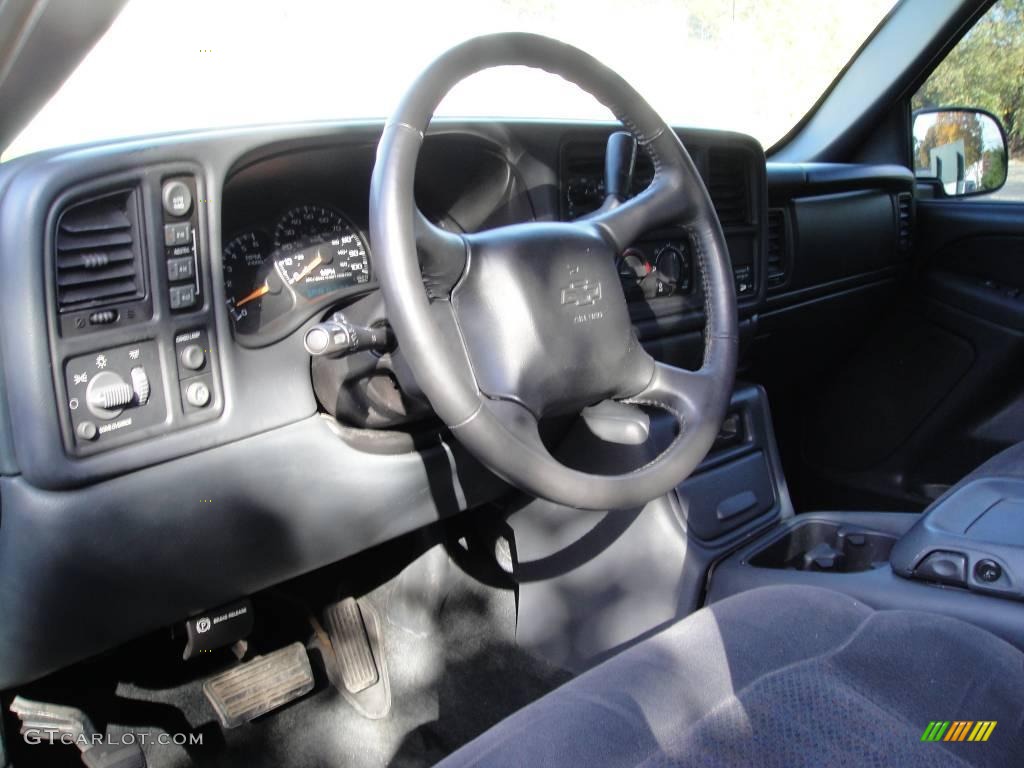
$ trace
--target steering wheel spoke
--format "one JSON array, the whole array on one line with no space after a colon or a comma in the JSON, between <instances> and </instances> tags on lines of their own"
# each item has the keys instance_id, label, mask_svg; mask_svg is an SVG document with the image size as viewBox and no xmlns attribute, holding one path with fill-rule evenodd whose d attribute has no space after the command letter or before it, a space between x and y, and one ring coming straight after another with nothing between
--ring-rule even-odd
<instances>
[{"instance_id":1,"label":"steering wheel spoke","mask_svg":"<svg viewBox=\"0 0 1024 768\"><path fill-rule=\"evenodd\" d=\"M495 416L509 432L525 445L542 454L550 456L540 437L538 420L531 411L516 402L505 400L489 400L482 406Z\"/></svg>"},{"instance_id":2,"label":"steering wheel spoke","mask_svg":"<svg viewBox=\"0 0 1024 768\"><path fill-rule=\"evenodd\" d=\"M446 299L465 270L467 259L467 248L465 240L461 234L448 231L430 221L417 207L414 213L414 230L415 242L424 284L430 299Z\"/></svg>"},{"instance_id":3,"label":"steering wheel spoke","mask_svg":"<svg viewBox=\"0 0 1024 768\"><path fill-rule=\"evenodd\" d=\"M625 398L621 402L656 407L671 413L679 423L681 430L688 433L701 430L705 422L710 422L716 431L721 418L716 413L715 403L720 385L719 379L705 370L692 371L656 361L652 379L643 391Z\"/></svg>"},{"instance_id":4,"label":"steering wheel spoke","mask_svg":"<svg viewBox=\"0 0 1024 768\"><path fill-rule=\"evenodd\" d=\"M660 171L649 187L636 197L620 205L603 206L591 215L580 220L588 225L597 226L620 252L633 243L645 233L662 226L684 222L691 218L692 210L683 191L682 174L673 169Z\"/></svg>"}]
</instances>

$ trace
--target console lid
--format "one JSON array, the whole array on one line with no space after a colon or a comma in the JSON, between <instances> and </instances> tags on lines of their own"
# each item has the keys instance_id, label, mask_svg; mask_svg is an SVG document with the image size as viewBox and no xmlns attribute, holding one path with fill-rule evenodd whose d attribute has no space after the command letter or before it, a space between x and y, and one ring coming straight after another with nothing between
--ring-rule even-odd
<instances>
[{"instance_id":1,"label":"console lid","mask_svg":"<svg viewBox=\"0 0 1024 768\"><path fill-rule=\"evenodd\" d=\"M1024 600L1024 442L1001 453L964 479L931 506L893 549L890 560L894 572L904 577L940 582L1000 596Z\"/></svg>"}]
</instances>

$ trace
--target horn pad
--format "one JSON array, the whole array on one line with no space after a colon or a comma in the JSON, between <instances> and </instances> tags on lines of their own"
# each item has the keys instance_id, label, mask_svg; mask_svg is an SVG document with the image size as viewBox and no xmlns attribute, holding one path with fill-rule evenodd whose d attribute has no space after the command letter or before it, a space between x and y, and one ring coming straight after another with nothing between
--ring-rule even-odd
<instances>
[{"instance_id":1,"label":"horn pad","mask_svg":"<svg viewBox=\"0 0 1024 768\"><path fill-rule=\"evenodd\" d=\"M625 388L641 389L651 377L650 360L641 350L633 332L624 295L616 271L614 250L595 227L568 223L534 223L503 228L469 236L468 269L452 294L452 303L480 390L489 397L517 401L539 417L570 412L617 394Z\"/></svg>"}]
</instances>

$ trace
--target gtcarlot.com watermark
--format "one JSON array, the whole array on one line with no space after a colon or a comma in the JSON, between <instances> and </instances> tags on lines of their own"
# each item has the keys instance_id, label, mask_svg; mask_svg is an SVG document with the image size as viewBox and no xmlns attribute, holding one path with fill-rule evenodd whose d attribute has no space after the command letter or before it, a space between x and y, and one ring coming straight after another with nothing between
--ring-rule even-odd
<instances>
[{"instance_id":1,"label":"gtcarlot.com watermark","mask_svg":"<svg viewBox=\"0 0 1024 768\"><path fill-rule=\"evenodd\" d=\"M83 750L96 746L104 745L108 746L155 745L201 746L203 742L203 733L181 733L171 734L163 732L156 733L140 732L127 732L119 734L100 734L70 733L39 729L28 729L23 732L24 740L29 744L55 744L74 745Z\"/></svg>"}]
</instances>

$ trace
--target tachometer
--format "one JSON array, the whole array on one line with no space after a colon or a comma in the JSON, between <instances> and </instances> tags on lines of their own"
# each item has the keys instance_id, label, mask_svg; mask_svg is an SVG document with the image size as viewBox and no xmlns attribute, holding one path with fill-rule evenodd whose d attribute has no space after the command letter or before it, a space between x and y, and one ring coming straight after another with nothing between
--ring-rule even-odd
<instances>
[{"instance_id":1,"label":"tachometer","mask_svg":"<svg viewBox=\"0 0 1024 768\"><path fill-rule=\"evenodd\" d=\"M255 332L272 315L276 315L287 307L274 307L272 300L281 293L281 281L268 257L269 253L265 236L258 232L248 232L235 237L223 248L223 264L224 284L228 309L237 332L246 334Z\"/></svg>"},{"instance_id":2,"label":"tachometer","mask_svg":"<svg viewBox=\"0 0 1024 768\"><path fill-rule=\"evenodd\" d=\"M339 213L317 206L302 206L286 213L275 229L275 251L273 255L274 266L282 281L304 297L311 299L342 289L364 284L370 282L370 265L367 247L358 230Z\"/></svg>"}]
</instances>

